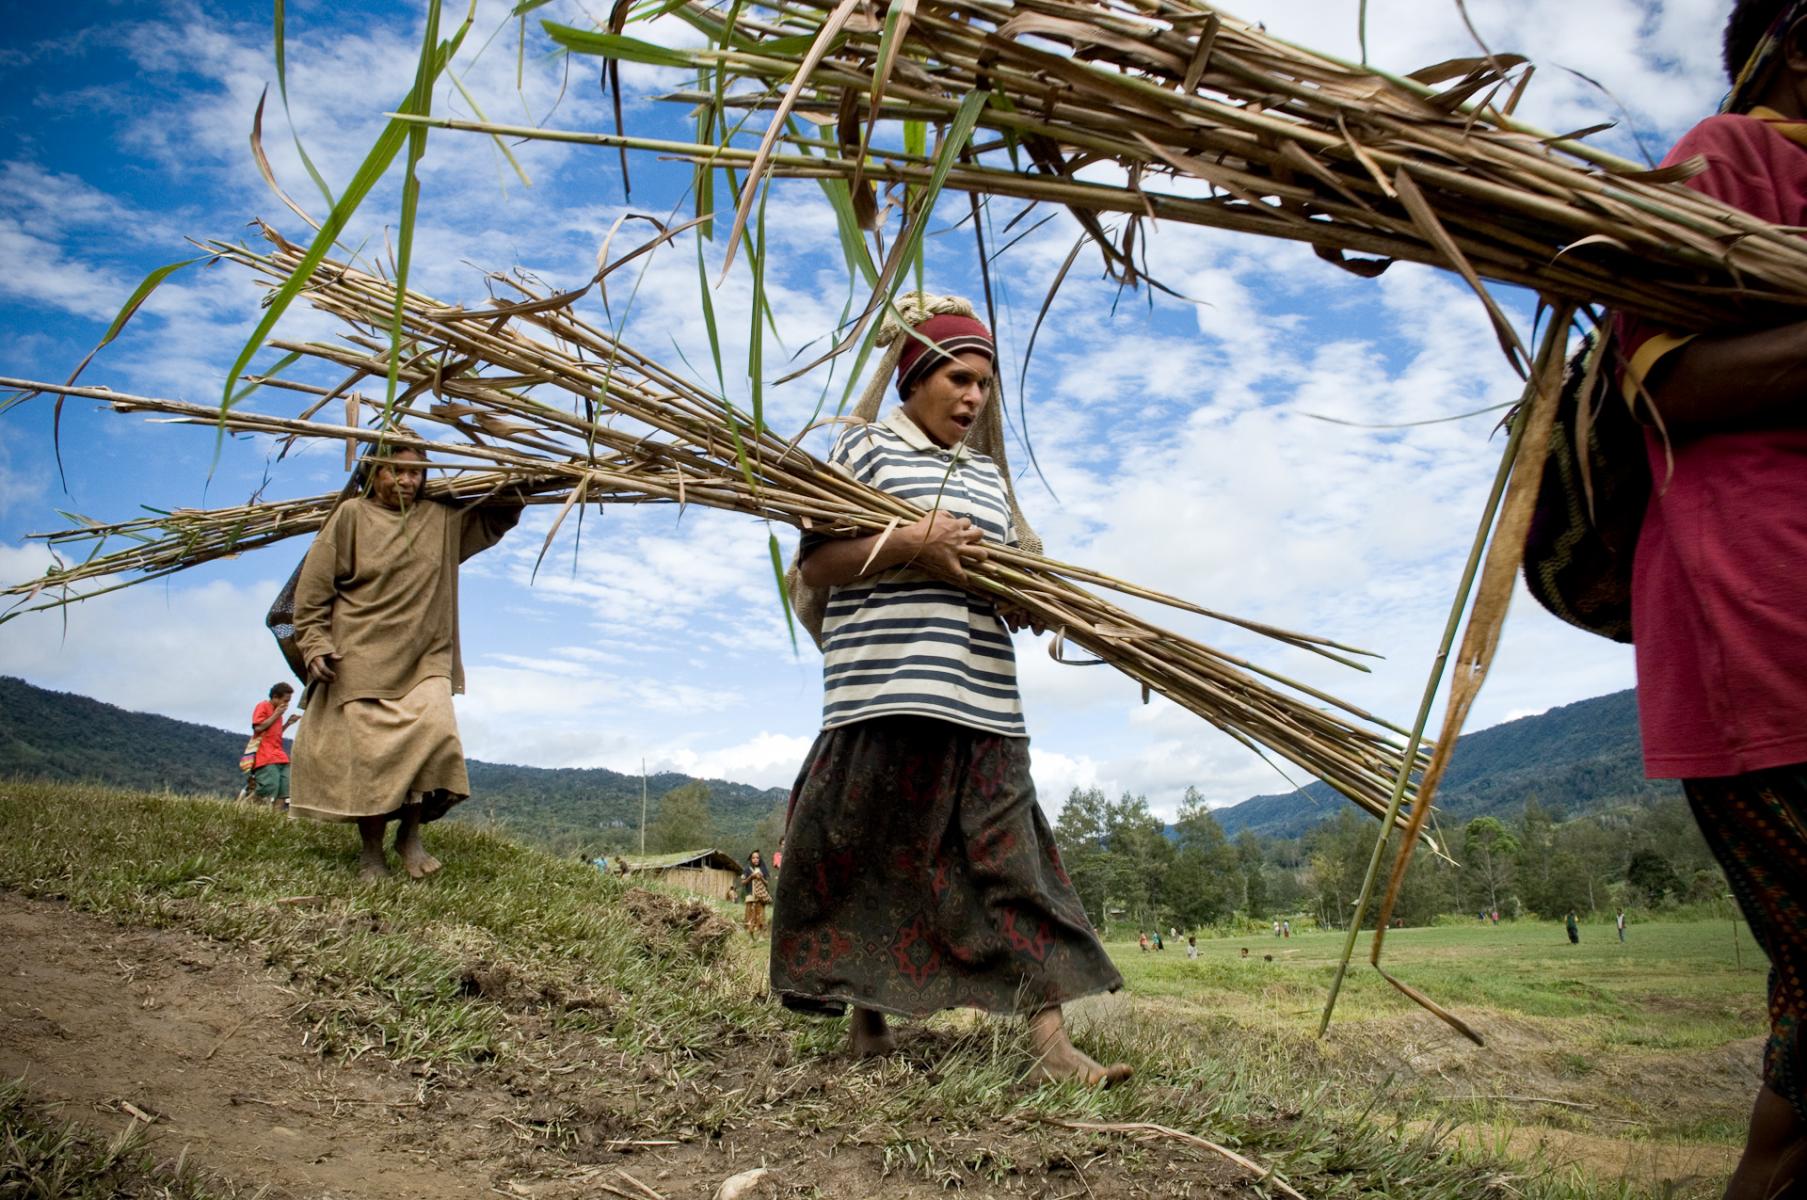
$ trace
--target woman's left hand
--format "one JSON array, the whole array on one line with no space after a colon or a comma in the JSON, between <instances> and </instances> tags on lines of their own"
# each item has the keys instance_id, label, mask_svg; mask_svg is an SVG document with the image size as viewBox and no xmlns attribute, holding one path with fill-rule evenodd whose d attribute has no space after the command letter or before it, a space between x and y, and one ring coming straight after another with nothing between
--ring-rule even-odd
<instances>
[{"instance_id":1,"label":"woman's left hand","mask_svg":"<svg viewBox=\"0 0 1807 1200\"><path fill-rule=\"evenodd\" d=\"M996 607L1000 617L1012 632L1028 628L1038 635L1046 632L1046 627L1042 625L1036 617L1023 607L1000 602Z\"/></svg>"}]
</instances>

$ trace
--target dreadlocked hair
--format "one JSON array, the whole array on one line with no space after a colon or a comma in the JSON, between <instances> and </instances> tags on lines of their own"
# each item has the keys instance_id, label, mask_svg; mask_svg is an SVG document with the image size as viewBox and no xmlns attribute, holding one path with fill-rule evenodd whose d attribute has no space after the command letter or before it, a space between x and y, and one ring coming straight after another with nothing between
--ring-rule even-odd
<instances>
[{"instance_id":1,"label":"dreadlocked hair","mask_svg":"<svg viewBox=\"0 0 1807 1200\"><path fill-rule=\"evenodd\" d=\"M1723 64L1728 80L1734 83L1769 28L1778 18L1791 0L1734 0L1733 8L1726 25L1723 38Z\"/></svg>"}]
</instances>

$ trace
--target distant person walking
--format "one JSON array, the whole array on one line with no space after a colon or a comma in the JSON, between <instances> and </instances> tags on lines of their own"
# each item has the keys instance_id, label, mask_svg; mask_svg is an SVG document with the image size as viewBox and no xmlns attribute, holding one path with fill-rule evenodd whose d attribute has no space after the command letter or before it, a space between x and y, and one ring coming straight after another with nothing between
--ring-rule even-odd
<instances>
[{"instance_id":1,"label":"distant person walking","mask_svg":"<svg viewBox=\"0 0 1807 1200\"><path fill-rule=\"evenodd\" d=\"M458 634L459 563L494 544L520 519L519 501L458 508L424 499L425 456L407 449L360 466L369 491L342 501L313 541L297 577L294 600L295 639L309 676L305 716L295 746L296 811L319 820L356 822L362 843L360 875L369 881L389 874L383 843L386 822L397 821L394 848L408 876L421 879L441 868L421 842L420 825L440 818L471 791L451 698L465 689Z\"/></svg>"},{"instance_id":2,"label":"distant person walking","mask_svg":"<svg viewBox=\"0 0 1807 1200\"><path fill-rule=\"evenodd\" d=\"M1616 913L1615 923L1618 941L1622 944L1626 941L1626 918L1623 910L1619 909Z\"/></svg>"},{"instance_id":3,"label":"distant person walking","mask_svg":"<svg viewBox=\"0 0 1807 1200\"><path fill-rule=\"evenodd\" d=\"M1566 917L1566 931L1568 939L1571 944L1579 944L1580 934L1577 916L1574 910L1570 910Z\"/></svg>"},{"instance_id":4,"label":"distant person walking","mask_svg":"<svg viewBox=\"0 0 1807 1200\"><path fill-rule=\"evenodd\" d=\"M301 719L300 714L286 715L294 693L293 685L279 681L270 688L267 699L254 706L251 723L253 734L259 738L250 774L250 793L254 798L266 800L278 811L287 810L291 794L290 759L283 742L283 733Z\"/></svg>"},{"instance_id":5,"label":"distant person walking","mask_svg":"<svg viewBox=\"0 0 1807 1200\"><path fill-rule=\"evenodd\" d=\"M1291 934L1290 920L1284 920L1281 925L1282 935L1283 939L1289 939Z\"/></svg>"},{"instance_id":6,"label":"distant person walking","mask_svg":"<svg viewBox=\"0 0 1807 1200\"><path fill-rule=\"evenodd\" d=\"M757 938L766 928L765 912L771 898L766 870L762 863L759 851L755 850L750 853L747 868L741 877L741 882L745 889L745 922L748 935Z\"/></svg>"},{"instance_id":7,"label":"distant person walking","mask_svg":"<svg viewBox=\"0 0 1807 1200\"><path fill-rule=\"evenodd\" d=\"M1147 932L1139 932L1138 939L1139 947L1142 952L1148 952L1151 948L1151 942Z\"/></svg>"}]
</instances>

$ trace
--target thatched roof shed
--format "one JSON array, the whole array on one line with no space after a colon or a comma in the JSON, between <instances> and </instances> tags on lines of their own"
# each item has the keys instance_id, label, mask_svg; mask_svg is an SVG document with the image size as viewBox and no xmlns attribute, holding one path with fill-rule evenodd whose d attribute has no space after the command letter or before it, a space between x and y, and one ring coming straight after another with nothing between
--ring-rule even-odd
<instances>
[{"instance_id":1,"label":"thatched roof shed","mask_svg":"<svg viewBox=\"0 0 1807 1200\"><path fill-rule=\"evenodd\" d=\"M623 856L629 875L644 875L703 897L717 900L728 899L744 868L737 860L723 851L712 849L700 849L653 856Z\"/></svg>"}]
</instances>

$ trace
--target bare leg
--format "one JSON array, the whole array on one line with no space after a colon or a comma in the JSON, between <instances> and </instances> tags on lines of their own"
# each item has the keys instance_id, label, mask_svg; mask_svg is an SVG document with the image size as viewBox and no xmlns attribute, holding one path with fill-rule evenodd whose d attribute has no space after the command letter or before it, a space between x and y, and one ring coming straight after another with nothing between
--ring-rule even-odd
<instances>
[{"instance_id":1,"label":"bare leg","mask_svg":"<svg viewBox=\"0 0 1807 1200\"><path fill-rule=\"evenodd\" d=\"M896 1051L894 1038L883 1013L871 1009L854 1007L850 1022L850 1051L855 1058L866 1058L888 1056Z\"/></svg>"},{"instance_id":2,"label":"bare leg","mask_svg":"<svg viewBox=\"0 0 1807 1200\"><path fill-rule=\"evenodd\" d=\"M362 846L359 877L368 881L380 880L389 874L383 844L383 835L386 822L383 816L361 817L357 822Z\"/></svg>"},{"instance_id":3,"label":"bare leg","mask_svg":"<svg viewBox=\"0 0 1807 1200\"><path fill-rule=\"evenodd\" d=\"M1029 1020L1031 1044L1037 1061L1029 1077L1037 1082L1080 1081L1087 1085L1108 1087L1128 1079L1134 1073L1126 1063L1102 1065L1076 1048L1065 1030L1063 1013L1059 1006L1050 1006L1035 1013Z\"/></svg>"},{"instance_id":4,"label":"bare leg","mask_svg":"<svg viewBox=\"0 0 1807 1200\"><path fill-rule=\"evenodd\" d=\"M395 848L403 868L411 878L418 880L434 873L441 869L442 864L425 850L420 834L422 806L418 803L406 803L402 807L395 839Z\"/></svg>"},{"instance_id":5,"label":"bare leg","mask_svg":"<svg viewBox=\"0 0 1807 1200\"><path fill-rule=\"evenodd\" d=\"M1724 1200L1782 1200L1807 1194L1807 1128L1785 1099L1765 1086L1761 1088L1753 1107L1747 1141L1742 1157L1727 1186Z\"/></svg>"}]
</instances>

